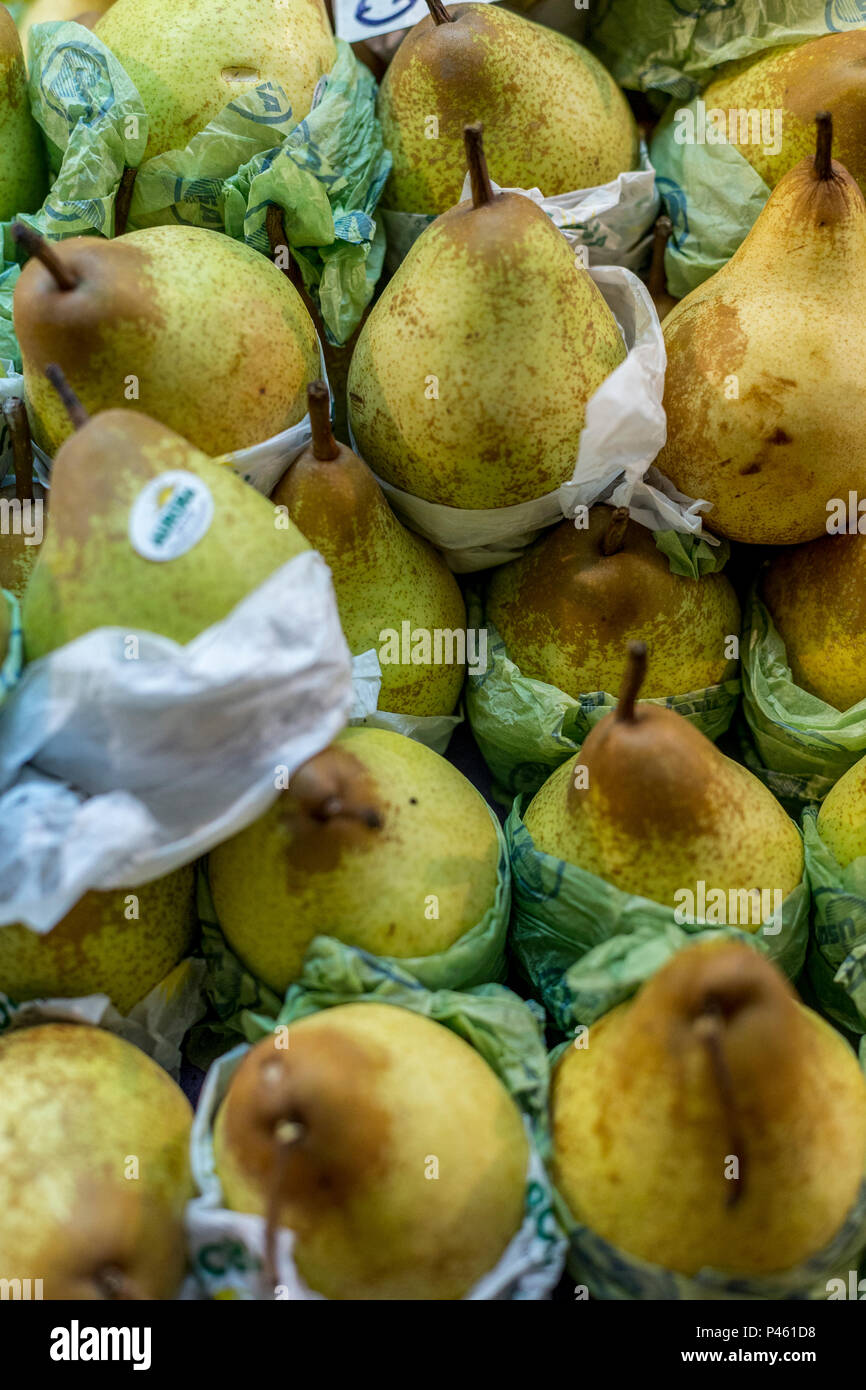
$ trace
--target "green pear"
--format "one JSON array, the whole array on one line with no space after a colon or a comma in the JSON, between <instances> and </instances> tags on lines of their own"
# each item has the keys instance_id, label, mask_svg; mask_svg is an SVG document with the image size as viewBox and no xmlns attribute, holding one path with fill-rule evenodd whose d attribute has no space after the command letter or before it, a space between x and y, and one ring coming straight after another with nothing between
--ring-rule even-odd
<instances>
[{"instance_id":1,"label":"green pear","mask_svg":"<svg viewBox=\"0 0 866 1390\"><path fill-rule=\"evenodd\" d=\"M26 58L29 34L33 27L40 24L65 21L73 21L93 29L97 21L109 8L114 0L35 0L28 7L19 24L22 45Z\"/></svg>"},{"instance_id":2,"label":"green pear","mask_svg":"<svg viewBox=\"0 0 866 1390\"><path fill-rule=\"evenodd\" d=\"M763 55L728 65L702 95L708 109L781 112L781 150L774 150L774 142L756 138L751 120L744 126L740 117L738 149L771 188L814 148L813 121L818 110L830 112L837 135L837 156L866 192L866 28L823 35L799 44L768 49Z\"/></svg>"},{"instance_id":3,"label":"green pear","mask_svg":"<svg viewBox=\"0 0 866 1390\"><path fill-rule=\"evenodd\" d=\"M171 1299L177 1292L185 1270L184 1208L192 1193L188 1153L192 1111L182 1091L158 1065L133 1045L103 1030L83 1024L51 1023L11 1030L0 1036L0 1280L42 1279L42 1297L51 1300Z\"/></svg>"},{"instance_id":4,"label":"green pear","mask_svg":"<svg viewBox=\"0 0 866 1390\"><path fill-rule=\"evenodd\" d=\"M324 4L317 0L238 0L227 6L220 0L149 0L145 7L140 0L117 0L96 26L96 34L117 57L136 86L147 113L149 125L146 159L168 150L185 149L190 140L234 100L258 86L277 85L284 89L297 121L309 114L316 84L336 62L335 43Z\"/></svg>"},{"instance_id":5,"label":"green pear","mask_svg":"<svg viewBox=\"0 0 866 1390\"><path fill-rule=\"evenodd\" d=\"M464 180L463 131L467 123L482 120L488 133L487 155L496 180L503 187L538 188L548 197L605 183L637 165L639 136L626 99L606 70L586 49L560 33L495 6L471 3L446 6L441 0L427 0L431 12L410 30L386 71L379 90L378 108L385 144L393 156L393 169L383 197L386 207L412 213L443 213L458 203Z\"/></svg>"},{"instance_id":6,"label":"green pear","mask_svg":"<svg viewBox=\"0 0 866 1390\"><path fill-rule=\"evenodd\" d=\"M52 456L73 430L60 402L44 377L45 367L57 363L90 413L123 406L147 412L212 456L255 445L299 422L306 414L306 385L320 373L317 333L297 291L268 258L227 236L187 225L143 229L112 240L79 236L52 246L22 229L16 232L32 255L14 290L14 318L37 443Z\"/></svg>"},{"instance_id":7,"label":"green pear","mask_svg":"<svg viewBox=\"0 0 866 1390\"><path fill-rule=\"evenodd\" d=\"M465 607L458 584L435 548L400 525L371 472L351 449L336 442L331 429L328 387L319 381L307 389L313 436L312 443L296 460L271 495L275 504L286 507L291 518L331 567L342 626L352 655L381 648L388 630L402 635L402 625L408 621L411 632L443 632L454 638L467 627ZM461 661L438 664L382 663L381 709L398 713L427 716L451 714L461 693L465 667Z\"/></svg>"},{"instance_id":8,"label":"green pear","mask_svg":"<svg viewBox=\"0 0 866 1390\"><path fill-rule=\"evenodd\" d=\"M553 1177L574 1217L617 1248L666 1269L692 1276L707 1267L734 1276L762 1276L793 1269L829 1244L856 1203L866 1165L866 1083L851 1047L826 1021L802 1005L778 969L747 944L714 941L685 948L646 983L634 999L615 1008L590 1029L586 1046L568 1048L555 1070L552 1092Z\"/></svg>"},{"instance_id":9,"label":"green pear","mask_svg":"<svg viewBox=\"0 0 866 1390\"><path fill-rule=\"evenodd\" d=\"M852 534L824 537L778 555L771 562L762 580L762 595L786 647L787 658L796 684L842 712L866 698L866 537Z\"/></svg>"},{"instance_id":10,"label":"green pear","mask_svg":"<svg viewBox=\"0 0 866 1390\"><path fill-rule=\"evenodd\" d=\"M26 657L33 660L101 626L153 631L184 645L223 617L287 560L309 547L295 527L277 528L271 504L225 466L214 463L177 435L143 414L115 409L89 419L59 451L52 473L52 522L26 590L22 617ZM167 477L177 470L194 477L195 481Z\"/></svg>"},{"instance_id":11,"label":"green pear","mask_svg":"<svg viewBox=\"0 0 866 1390\"><path fill-rule=\"evenodd\" d=\"M279 1223L295 1232L294 1259L308 1286L332 1299L459 1300L494 1266L521 1225L529 1150L519 1110L493 1071L471 1046L442 1025L395 1005L366 1002L339 1005L289 1025L285 1050L268 1037L250 1051L236 1071L217 1117L214 1140L215 1163L228 1207L264 1216L276 1209Z\"/></svg>"},{"instance_id":12,"label":"green pear","mask_svg":"<svg viewBox=\"0 0 866 1390\"><path fill-rule=\"evenodd\" d=\"M17 1002L38 999L106 994L121 1014L126 1014L192 950L197 924L195 905L195 869L191 864L141 888L87 893L47 935L38 934L20 923L0 927L0 991Z\"/></svg>"},{"instance_id":13,"label":"green pear","mask_svg":"<svg viewBox=\"0 0 866 1390\"><path fill-rule=\"evenodd\" d=\"M382 479L424 500L470 509L494 508L531 500L554 490L573 474L588 399L627 354L615 319L585 268L578 264L566 240L536 203L519 194L492 194L478 127L466 127L467 151L473 178L473 199L443 214L423 232L374 307L362 331L351 362L348 384L350 420L361 456Z\"/></svg>"},{"instance_id":14,"label":"green pear","mask_svg":"<svg viewBox=\"0 0 866 1390\"><path fill-rule=\"evenodd\" d=\"M551 684L575 698L589 691L618 691L625 673L627 641L641 639L647 644L651 665L643 693L647 698L704 689L736 675L736 663L725 656L726 641L740 632L740 613L735 593L724 574L712 574L696 580L675 575L647 529L628 520L628 510L593 507L586 529L578 529L566 519L533 543L519 558L493 571L487 592L486 613L502 637L509 655L525 676Z\"/></svg>"},{"instance_id":15,"label":"green pear","mask_svg":"<svg viewBox=\"0 0 866 1390\"><path fill-rule=\"evenodd\" d=\"M280 994L300 972L306 951L315 934L329 935L376 955L404 958L439 954L478 922L495 901L500 853L491 813L481 796L461 773L437 753L407 737L380 729L348 728L327 751L297 771L288 790L261 819L209 853L210 884L219 923L228 942L254 976Z\"/></svg>"},{"instance_id":16,"label":"green pear","mask_svg":"<svg viewBox=\"0 0 866 1390\"><path fill-rule=\"evenodd\" d=\"M866 316L866 203L854 179L831 156L830 118L820 117L817 154L801 162L780 181L745 240L728 263L678 304L665 320L667 441L656 464L685 495L711 501L710 528L732 539L755 544L789 544L814 539L825 533L828 501L866 490L866 406L860 371Z\"/></svg>"},{"instance_id":17,"label":"green pear","mask_svg":"<svg viewBox=\"0 0 866 1390\"><path fill-rule=\"evenodd\" d=\"M821 806L817 821L817 827L825 843L843 868L860 858L866 857L866 758L861 758L833 786Z\"/></svg>"},{"instance_id":18,"label":"green pear","mask_svg":"<svg viewBox=\"0 0 866 1390\"><path fill-rule=\"evenodd\" d=\"M676 908L684 901L679 895L703 882L708 899L711 893L737 894L738 925L757 931L762 919L757 895L780 892L782 902L803 878L803 847L797 828L765 786L747 769L724 756L711 741L682 716L663 706L636 705L647 656L642 643L630 644L629 665L618 707L595 724L576 756L556 769L530 803L523 820L538 850L586 870L625 891Z\"/></svg>"},{"instance_id":19,"label":"green pear","mask_svg":"<svg viewBox=\"0 0 866 1390\"><path fill-rule=\"evenodd\" d=\"M38 556L45 525L44 514L48 506L42 499L37 503L34 494L33 463L33 449L26 407L22 398L12 397L4 401L2 408L3 423L8 431L12 448L15 477L15 501L22 503L18 523L0 529L0 589L5 589L21 600ZM42 511L41 528L35 508L38 504Z\"/></svg>"},{"instance_id":20,"label":"green pear","mask_svg":"<svg viewBox=\"0 0 866 1390\"><path fill-rule=\"evenodd\" d=\"M9 11L0 3L0 222L9 220L19 213L35 212L40 208L47 191L47 169L41 131L31 115L25 62L18 33Z\"/></svg>"}]
</instances>

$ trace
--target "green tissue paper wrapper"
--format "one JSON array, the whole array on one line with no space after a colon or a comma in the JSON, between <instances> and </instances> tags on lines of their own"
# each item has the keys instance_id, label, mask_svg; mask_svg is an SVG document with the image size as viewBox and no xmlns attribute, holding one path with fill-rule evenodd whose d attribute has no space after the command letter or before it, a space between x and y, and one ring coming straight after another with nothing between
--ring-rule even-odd
<instances>
[{"instance_id":1,"label":"green tissue paper wrapper","mask_svg":"<svg viewBox=\"0 0 866 1390\"><path fill-rule=\"evenodd\" d=\"M147 140L147 117L135 86L103 43L84 27L68 23L42 27L32 35L31 106L46 138L54 182L41 211L26 219L51 240L84 234L115 235L116 198L125 166L137 169L126 229L130 231L151 225L179 223L221 231L270 255L266 218L271 204L283 209L286 239L333 343L344 343L358 324L382 270L386 237L373 215L391 166L375 113L376 80L345 43L337 39L337 62L320 88L317 104L304 120L297 123L282 89L267 83L237 98L182 150L164 153L141 164ZM11 295L15 277L0 274L0 356L21 360L11 332ZM2 229L5 270L16 260L7 225Z\"/></svg>"},{"instance_id":2,"label":"green tissue paper wrapper","mask_svg":"<svg viewBox=\"0 0 866 1390\"><path fill-rule=\"evenodd\" d=\"M24 666L23 639L21 624L20 606L16 596L0 588L0 604L5 604L8 612L9 630L9 639L5 657L0 665L0 706L19 680Z\"/></svg>"},{"instance_id":3,"label":"green tissue paper wrapper","mask_svg":"<svg viewBox=\"0 0 866 1390\"><path fill-rule=\"evenodd\" d=\"M590 1024L633 993L651 975L681 949L695 941L723 935L742 940L765 953L792 980L799 974L806 956L809 912L809 890L805 878L783 902L781 930L751 932L732 926L677 923L673 908L627 893L575 865L561 861L538 850L521 817L527 798L517 797L505 827L511 860L513 903L511 944L522 968L558 1029L568 1033L578 1024Z\"/></svg>"},{"instance_id":4,"label":"green tissue paper wrapper","mask_svg":"<svg viewBox=\"0 0 866 1390\"><path fill-rule=\"evenodd\" d=\"M859 858L843 869L820 836L817 825L817 811L810 807L803 814L806 867L812 895L812 928L807 966L807 972L821 1008L831 1019L853 1033L866 1034L866 858Z\"/></svg>"}]
</instances>

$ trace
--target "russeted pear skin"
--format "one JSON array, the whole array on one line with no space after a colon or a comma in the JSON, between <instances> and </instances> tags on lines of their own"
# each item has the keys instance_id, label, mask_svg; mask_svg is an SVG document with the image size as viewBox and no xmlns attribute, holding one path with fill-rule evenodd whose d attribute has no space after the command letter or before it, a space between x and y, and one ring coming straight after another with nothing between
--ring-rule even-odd
<instances>
[{"instance_id":1,"label":"russeted pear skin","mask_svg":"<svg viewBox=\"0 0 866 1390\"><path fill-rule=\"evenodd\" d=\"M624 891L676 908L681 907L683 890L696 894L700 882L710 891L737 892L738 926L757 931L762 921L756 892L771 895L762 900L775 906L777 890L784 900L802 880L803 848L798 830L768 789L745 768L724 756L709 739L679 714L665 707L640 704L625 712L626 700L621 696L618 707L591 730L577 755L554 771L527 807L524 822L538 850L584 869Z\"/></svg>"},{"instance_id":2,"label":"russeted pear skin","mask_svg":"<svg viewBox=\"0 0 866 1390\"><path fill-rule=\"evenodd\" d=\"M19 35L11 15L4 5L0 5L0 222L11 220L18 214L36 212L41 205L47 189L47 167L40 129L32 117L29 99L26 68Z\"/></svg>"},{"instance_id":3,"label":"russeted pear skin","mask_svg":"<svg viewBox=\"0 0 866 1390\"><path fill-rule=\"evenodd\" d=\"M178 1292L187 1262L182 1214L192 1193L188 1151L192 1112L185 1095L165 1071L135 1046L101 1029L84 1024L50 1023L13 1029L0 1036L0 1280L40 1279L45 1300L172 1299Z\"/></svg>"},{"instance_id":4,"label":"russeted pear skin","mask_svg":"<svg viewBox=\"0 0 866 1390\"><path fill-rule=\"evenodd\" d=\"M762 595L784 644L792 675L798 685L843 713L866 697L866 535L828 535L774 557L762 580Z\"/></svg>"},{"instance_id":5,"label":"russeted pear skin","mask_svg":"<svg viewBox=\"0 0 866 1390\"><path fill-rule=\"evenodd\" d=\"M295 1232L294 1259L307 1286L334 1300L459 1300L494 1266L521 1225L529 1148L518 1108L489 1066L466 1042L438 1023L394 1005L369 1002L339 1005L290 1025L287 1049L279 1050L266 1038L248 1053L235 1074L217 1116L214 1140L215 1163L228 1207L265 1216L272 1187L279 1181L279 1223ZM276 1130L286 1120L300 1132L283 1156L278 1176ZM436 1162L436 1180L430 1178L432 1159Z\"/></svg>"},{"instance_id":6,"label":"russeted pear skin","mask_svg":"<svg viewBox=\"0 0 866 1390\"><path fill-rule=\"evenodd\" d=\"M638 132L626 100L606 70L585 48L551 29L503 9L472 3L446 6L450 21L438 22L426 15L407 35L386 70L379 92L378 113L394 166L382 200L386 207L408 212L441 214L458 203L464 180L463 129L468 122L484 121L490 170L500 187L539 188L547 196L600 185L637 166ZM435 138L431 138L430 115L437 117Z\"/></svg>"},{"instance_id":7,"label":"russeted pear skin","mask_svg":"<svg viewBox=\"0 0 866 1390\"><path fill-rule=\"evenodd\" d=\"M818 832L843 869L856 860L866 857L866 758L861 758L833 786L821 806L817 821Z\"/></svg>"},{"instance_id":8,"label":"russeted pear skin","mask_svg":"<svg viewBox=\"0 0 866 1390\"><path fill-rule=\"evenodd\" d=\"M521 194L500 194L478 207L467 201L438 217L419 237L367 318L351 361L348 385L349 415L360 455L378 476L418 498L466 509L497 508L538 498L560 486L573 474L588 399L627 354L613 315L586 270L577 264L570 246L541 209Z\"/></svg>"},{"instance_id":9,"label":"russeted pear skin","mask_svg":"<svg viewBox=\"0 0 866 1390\"><path fill-rule=\"evenodd\" d=\"M642 987L636 998L617 1007L590 1028L586 1046L569 1048L555 1069L552 1092L553 1179L574 1217L615 1247L650 1263L689 1276L708 1268L734 1276L761 1276L792 1270L830 1244L856 1203L866 1167L866 1082L850 1045L821 1017L801 1005L778 969L747 944L703 943L683 949Z\"/></svg>"},{"instance_id":10,"label":"russeted pear skin","mask_svg":"<svg viewBox=\"0 0 866 1390\"><path fill-rule=\"evenodd\" d=\"M22 617L26 656L30 662L94 629L116 627L156 632L183 645L223 618L267 577L309 545L292 525L276 528L272 505L225 466L208 459L184 439L148 417L132 411L113 410L92 418L63 446L54 463L52 478L52 519L25 594ZM207 531L192 548L170 560L154 562L135 550L129 535L131 509L149 481L173 470L186 470L206 483L214 503L214 515Z\"/></svg>"},{"instance_id":11,"label":"russeted pear skin","mask_svg":"<svg viewBox=\"0 0 866 1390\"><path fill-rule=\"evenodd\" d=\"M210 852L209 875L217 917L227 941L255 976L280 994L300 972L305 953L315 934L329 935L376 955L403 958L439 954L476 924L495 901L500 853L491 814L481 796L461 773L437 753L410 738L388 731L358 727L346 729L329 751L335 784L372 807L382 823L374 827L339 815L328 817L301 799L297 773L288 790L260 820ZM430 895L435 895L437 916L430 911Z\"/></svg>"},{"instance_id":12,"label":"russeted pear skin","mask_svg":"<svg viewBox=\"0 0 866 1390\"><path fill-rule=\"evenodd\" d=\"M333 454L325 459L316 455L314 418L314 442L296 460L271 495L275 505L283 506L308 541L323 555L331 570L342 628L353 656L373 649L382 654L383 634L390 630L402 636L402 623L409 622L411 632L452 634L455 642L466 627L465 605L457 581L433 546L401 525L368 467L350 448L334 441L327 418L318 426L328 433L318 452ZM458 702L466 666L455 659L458 649L443 641L443 654L452 658L437 664L381 662L382 680L378 707L387 711L419 716L450 715ZM311 417L317 407L310 401Z\"/></svg>"},{"instance_id":13,"label":"russeted pear skin","mask_svg":"<svg viewBox=\"0 0 866 1390\"><path fill-rule=\"evenodd\" d=\"M737 665L725 655L726 641L740 632L739 604L726 576L714 573L697 580L675 575L647 529L634 522L627 524L619 550L607 555L602 547L614 522L612 509L599 506L591 509L587 527L580 529L567 519L539 538L521 556L493 571L487 592L486 615L502 636L508 655L524 676L549 683L575 698L589 691L619 691L625 672L627 642L645 640L649 653L648 677L643 689L643 697L659 697L709 688L735 676Z\"/></svg>"},{"instance_id":14,"label":"russeted pear skin","mask_svg":"<svg viewBox=\"0 0 866 1390\"><path fill-rule=\"evenodd\" d=\"M866 314L866 203L853 177L829 156L829 140L819 134L819 157L804 160L780 181L750 232L728 264L685 298L665 319L663 330L668 358L664 398L668 435L656 465L684 494L713 503L706 519L710 529L736 541L758 544L788 544L812 540L825 534L830 501L866 491L866 402L859 363L863 355Z\"/></svg>"},{"instance_id":15,"label":"russeted pear skin","mask_svg":"<svg viewBox=\"0 0 866 1390\"><path fill-rule=\"evenodd\" d=\"M0 991L15 1001L107 995L120 1013L126 1014L155 987L192 948L197 924L195 909L195 868L189 865L157 881L129 890L88 892L48 934L39 934L19 923L0 927Z\"/></svg>"},{"instance_id":16,"label":"russeted pear skin","mask_svg":"<svg viewBox=\"0 0 866 1390\"><path fill-rule=\"evenodd\" d=\"M228 6L221 0L151 0L143 7L140 0L117 0L96 26L96 34L117 57L136 86L148 116L147 159L166 151L181 150L234 100L254 88L268 84L283 87L297 121L309 115L316 82L331 70L337 57L334 40L323 0L233 0Z\"/></svg>"},{"instance_id":17,"label":"russeted pear skin","mask_svg":"<svg viewBox=\"0 0 866 1390\"><path fill-rule=\"evenodd\" d=\"M736 146L771 188L803 158L811 153L814 145L814 119L817 112L827 110L833 119L837 157L866 192L866 28L823 35L799 44L770 49L760 56L733 64L703 92L706 109L781 112L782 149L776 152L773 140L755 139L750 121L747 138Z\"/></svg>"},{"instance_id":18,"label":"russeted pear skin","mask_svg":"<svg viewBox=\"0 0 866 1390\"><path fill-rule=\"evenodd\" d=\"M14 325L20 344L36 442L52 456L73 431L67 416L45 375L46 366L57 363L89 413L121 407L150 414L212 457L258 444L300 421L306 413L306 386L320 371L317 334L298 291L266 256L226 236L188 225L145 228L111 240L80 236L51 246L54 254L77 285L63 291L36 257L25 266L14 292Z\"/></svg>"}]
</instances>

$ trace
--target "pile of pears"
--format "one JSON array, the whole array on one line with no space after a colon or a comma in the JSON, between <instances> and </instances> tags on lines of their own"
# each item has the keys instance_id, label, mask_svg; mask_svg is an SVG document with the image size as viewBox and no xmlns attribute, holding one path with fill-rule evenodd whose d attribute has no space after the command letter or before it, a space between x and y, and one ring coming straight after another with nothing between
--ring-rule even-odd
<instances>
[{"instance_id":1,"label":"pile of pears","mask_svg":"<svg viewBox=\"0 0 866 1390\"><path fill-rule=\"evenodd\" d=\"M381 198L388 226L425 224L392 278L376 287L351 345L330 343L299 264L283 265L271 208L271 253L209 227L173 223L126 232L109 207L104 235L45 238L38 213L50 195L49 149L30 104L36 26L68 19L92 29L134 83L147 119L146 159L184 151L244 92L280 88L299 122L314 112L341 51L323 0L31 0L15 22L0 4L0 218L19 266L12 307L21 376L2 402L3 495L44 520L38 539L0 528L0 668L20 641L25 666L52 672L56 652L99 630L118 652L135 630L184 646L202 637L301 555L322 556L349 655L379 660L379 703L295 768L264 812L199 857L150 882L89 884L46 932L25 921L0 921L0 1281L40 1280L38 1298L94 1301L176 1300L198 1293L187 1230L195 1187L191 1097L211 1065L220 1081L205 1147L225 1219L253 1232L254 1296L273 1301L286 1246L305 1289L331 1300L462 1300L528 1244L539 1191L532 1164L546 1163L578 1280L605 1296L592 1264L599 1250L692 1288L761 1289L806 1277L832 1249L864 1253L866 1083L852 1043L781 970L774 944L809 896L803 833L728 734L716 745L672 706L737 681L742 606L753 581L783 640L792 677L809 696L843 713L866 699L866 532L831 533L829 510L866 490L866 408L861 379L866 280L866 27L790 45L719 71L704 95L709 106L782 107L785 137L778 156L742 146L771 195L731 261L679 303L666 291L663 251L677 227L659 219L647 279L665 343L667 439L655 465L683 495L706 502L705 531L733 548L733 566L675 565L645 519L607 494L523 541L515 557L467 580L438 538L453 524L549 497L573 477L591 398L629 356L622 328L594 279L529 189L550 199L611 183L639 169L648 106L627 98L589 48L497 4L435 1L380 68L375 114L392 165ZM539 1007L506 932L512 879L498 802L466 724L442 754L442 729L461 723L475 610L518 673L572 707L612 706L514 814L537 857L622 909L621 934L678 909L684 888L748 906L743 931L721 932L693 916L640 984L572 1040L549 1028L550 1077L534 1078L542 1124L471 1011L514 990ZM816 827L842 872L866 863L866 755L832 787ZM315 986L315 1004L252 1045L248 1018L218 1016L220 971L261 1003ZM153 1022L205 961L204 1026L185 1039L174 1079ZM536 716L516 694L498 716L516 746ZM445 637L443 661L418 654L417 637ZM330 150L335 218L348 179ZM253 459L279 459L263 494ZM478 966L480 937L500 937Z\"/></svg>"}]
</instances>

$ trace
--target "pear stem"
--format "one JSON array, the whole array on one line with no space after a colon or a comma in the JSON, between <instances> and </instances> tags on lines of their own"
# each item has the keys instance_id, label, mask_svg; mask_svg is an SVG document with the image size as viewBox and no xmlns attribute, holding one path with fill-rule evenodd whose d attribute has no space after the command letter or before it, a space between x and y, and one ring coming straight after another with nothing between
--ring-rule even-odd
<instances>
[{"instance_id":1,"label":"pear stem","mask_svg":"<svg viewBox=\"0 0 866 1390\"><path fill-rule=\"evenodd\" d=\"M730 1184L725 1204L728 1209L734 1207L744 1195L746 1158L745 1147L738 1117L732 1077L724 1049L724 1016L717 1000L707 999L703 1013L696 1019L695 1025L698 1036L706 1048L714 1078L718 1089L727 1128L727 1152L737 1159L737 1175L728 1180Z\"/></svg>"},{"instance_id":2,"label":"pear stem","mask_svg":"<svg viewBox=\"0 0 866 1390\"><path fill-rule=\"evenodd\" d=\"M455 22L453 17L450 14L441 0L427 0L428 9L436 25L440 25L447 22Z\"/></svg>"},{"instance_id":3,"label":"pear stem","mask_svg":"<svg viewBox=\"0 0 866 1390\"><path fill-rule=\"evenodd\" d=\"M313 454L316 459L322 461L332 461L339 456L339 448L333 434L330 415L330 395L327 386L323 380L319 379L310 384L307 389L308 408L311 422Z\"/></svg>"},{"instance_id":4,"label":"pear stem","mask_svg":"<svg viewBox=\"0 0 866 1390\"><path fill-rule=\"evenodd\" d=\"M25 404L21 398L13 397L3 403L3 415L8 428L12 445L16 498L22 502L30 502L34 501L33 482L33 454L31 434Z\"/></svg>"},{"instance_id":5,"label":"pear stem","mask_svg":"<svg viewBox=\"0 0 866 1390\"><path fill-rule=\"evenodd\" d=\"M138 1288L119 1267L112 1265L106 1265L97 1271L94 1277L94 1282L106 1301L135 1301L146 1300L146 1296L141 1293Z\"/></svg>"},{"instance_id":6,"label":"pear stem","mask_svg":"<svg viewBox=\"0 0 866 1390\"><path fill-rule=\"evenodd\" d=\"M287 1117L276 1124L273 1134L274 1161L269 1185L266 1218L263 1276L270 1298L278 1282L276 1248L283 1186L289 1159L295 1146L300 1142L306 1132L304 1125Z\"/></svg>"},{"instance_id":7,"label":"pear stem","mask_svg":"<svg viewBox=\"0 0 866 1390\"><path fill-rule=\"evenodd\" d=\"M475 209L494 201L494 195L490 179L483 147L482 126L480 122L464 127L464 141L470 176L473 202Z\"/></svg>"},{"instance_id":8,"label":"pear stem","mask_svg":"<svg viewBox=\"0 0 866 1390\"><path fill-rule=\"evenodd\" d=\"M77 289L78 281L70 275L52 247L41 235L28 225L20 221L14 221L11 227L11 234L15 242L23 247L29 257L36 257L52 275L58 288L65 293Z\"/></svg>"},{"instance_id":9,"label":"pear stem","mask_svg":"<svg viewBox=\"0 0 866 1390\"><path fill-rule=\"evenodd\" d=\"M635 703L644 680L647 666L647 648L645 642L629 642L627 652L628 657L626 671L616 711L616 718L622 722L633 722L635 717Z\"/></svg>"},{"instance_id":10,"label":"pear stem","mask_svg":"<svg viewBox=\"0 0 866 1390\"><path fill-rule=\"evenodd\" d=\"M823 111L817 114L815 121L817 129L816 148L814 159L815 172L820 180L827 181L833 177L832 164L832 151L833 131L832 116L828 111Z\"/></svg>"},{"instance_id":11,"label":"pear stem","mask_svg":"<svg viewBox=\"0 0 866 1390\"><path fill-rule=\"evenodd\" d=\"M334 776L322 771L319 760L329 759L331 750L326 750L310 759L297 770L289 785L289 793L297 798L303 809L313 820L323 823L328 823L337 818L355 820L371 829L380 829L384 823L379 809L367 804L358 804L335 789L340 784Z\"/></svg>"},{"instance_id":12,"label":"pear stem","mask_svg":"<svg viewBox=\"0 0 866 1390\"><path fill-rule=\"evenodd\" d=\"M667 294L667 286L664 261L667 244L673 232L673 226L669 217L663 215L658 218L655 225L651 264L648 280L648 289L651 297L655 300Z\"/></svg>"},{"instance_id":13,"label":"pear stem","mask_svg":"<svg viewBox=\"0 0 866 1390\"><path fill-rule=\"evenodd\" d=\"M613 511L606 531L601 543L601 554L609 558L622 550L630 518L629 508L625 507L617 507Z\"/></svg>"},{"instance_id":14,"label":"pear stem","mask_svg":"<svg viewBox=\"0 0 866 1390\"><path fill-rule=\"evenodd\" d=\"M75 429L82 429L88 422L90 417L87 411L69 384L61 368L56 364L50 364L45 369L45 375L59 396Z\"/></svg>"},{"instance_id":15,"label":"pear stem","mask_svg":"<svg viewBox=\"0 0 866 1390\"><path fill-rule=\"evenodd\" d=\"M137 173L137 169L126 167L122 176L115 199L115 223L114 234L117 238L126 232Z\"/></svg>"}]
</instances>

